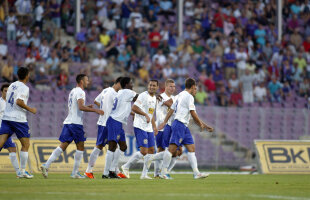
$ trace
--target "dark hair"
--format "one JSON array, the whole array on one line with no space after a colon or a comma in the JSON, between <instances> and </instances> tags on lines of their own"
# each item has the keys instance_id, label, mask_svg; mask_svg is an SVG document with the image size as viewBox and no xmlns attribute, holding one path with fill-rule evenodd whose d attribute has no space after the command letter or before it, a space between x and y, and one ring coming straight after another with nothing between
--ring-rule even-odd
<instances>
[{"instance_id":1,"label":"dark hair","mask_svg":"<svg viewBox=\"0 0 310 200\"><path fill-rule=\"evenodd\" d=\"M158 80L154 79L152 79L148 82L150 83L151 82L156 82L158 87L159 84Z\"/></svg>"},{"instance_id":2,"label":"dark hair","mask_svg":"<svg viewBox=\"0 0 310 200\"><path fill-rule=\"evenodd\" d=\"M78 74L76 77L76 82L79 84L84 77L86 77L86 75L84 74Z\"/></svg>"},{"instance_id":3,"label":"dark hair","mask_svg":"<svg viewBox=\"0 0 310 200\"><path fill-rule=\"evenodd\" d=\"M29 73L29 69L25 67L20 67L18 70L17 74L18 76L19 81L20 80L24 80L27 76Z\"/></svg>"},{"instance_id":4,"label":"dark hair","mask_svg":"<svg viewBox=\"0 0 310 200\"><path fill-rule=\"evenodd\" d=\"M131 79L130 77L123 77L120 82L122 88L124 89L126 86L126 85L130 83Z\"/></svg>"},{"instance_id":5,"label":"dark hair","mask_svg":"<svg viewBox=\"0 0 310 200\"><path fill-rule=\"evenodd\" d=\"M120 83L123 77L119 77L115 80L114 84Z\"/></svg>"},{"instance_id":6,"label":"dark hair","mask_svg":"<svg viewBox=\"0 0 310 200\"><path fill-rule=\"evenodd\" d=\"M7 88L11 85L7 83L6 83L2 85L1 88L1 92L3 92L4 88Z\"/></svg>"},{"instance_id":7,"label":"dark hair","mask_svg":"<svg viewBox=\"0 0 310 200\"><path fill-rule=\"evenodd\" d=\"M185 87L186 89L190 89L192 86L196 85L196 81L192 78L187 78L185 82Z\"/></svg>"}]
</instances>

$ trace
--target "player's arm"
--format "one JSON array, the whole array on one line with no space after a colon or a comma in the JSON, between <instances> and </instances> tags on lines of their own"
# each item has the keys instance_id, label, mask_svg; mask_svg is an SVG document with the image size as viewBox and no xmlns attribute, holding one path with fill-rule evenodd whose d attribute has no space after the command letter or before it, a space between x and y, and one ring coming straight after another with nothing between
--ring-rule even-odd
<instances>
[{"instance_id":1,"label":"player's arm","mask_svg":"<svg viewBox=\"0 0 310 200\"><path fill-rule=\"evenodd\" d=\"M100 107L100 103L95 100L94 103L96 105L99 107Z\"/></svg>"},{"instance_id":2,"label":"player's arm","mask_svg":"<svg viewBox=\"0 0 310 200\"><path fill-rule=\"evenodd\" d=\"M95 109L89 106L85 106L84 104L84 100L82 99L78 99L78 106L81 111L88 112L94 112L100 115L103 115L104 113L105 112L99 109Z\"/></svg>"},{"instance_id":3,"label":"player's arm","mask_svg":"<svg viewBox=\"0 0 310 200\"><path fill-rule=\"evenodd\" d=\"M163 101L163 105L167 106L169 109L171 107L173 103L173 99L171 97L170 99L164 102Z\"/></svg>"},{"instance_id":4,"label":"player's arm","mask_svg":"<svg viewBox=\"0 0 310 200\"><path fill-rule=\"evenodd\" d=\"M17 105L22 108L34 114L36 114L37 110L36 108L33 108L26 105L23 100L19 99L17 99L16 102Z\"/></svg>"},{"instance_id":5,"label":"player's arm","mask_svg":"<svg viewBox=\"0 0 310 200\"><path fill-rule=\"evenodd\" d=\"M145 116L145 117L147 121L148 124L150 122L150 118L147 113L143 112L137 105L133 105L132 107L132 111L137 114L144 116Z\"/></svg>"},{"instance_id":6,"label":"player's arm","mask_svg":"<svg viewBox=\"0 0 310 200\"><path fill-rule=\"evenodd\" d=\"M154 133L155 137L158 133L158 130L156 126L155 120L155 116L154 114L151 121Z\"/></svg>"},{"instance_id":7,"label":"player's arm","mask_svg":"<svg viewBox=\"0 0 310 200\"><path fill-rule=\"evenodd\" d=\"M170 109L165 118L163 122L158 126L158 130L159 130L163 129L172 115L174 111L174 110L170 108Z\"/></svg>"},{"instance_id":8,"label":"player's arm","mask_svg":"<svg viewBox=\"0 0 310 200\"><path fill-rule=\"evenodd\" d=\"M132 101L135 102L137 99L139 95L140 94L136 94Z\"/></svg>"},{"instance_id":9,"label":"player's arm","mask_svg":"<svg viewBox=\"0 0 310 200\"><path fill-rule=\"evenodd\" d=\"M190 110L190 113L194 120L197 125L200 126L202 132L203 129L205 129L210 132L213 132L213 127L210 126L205 123L200 119L195 110Z\"/></svg>"}]
</instances>

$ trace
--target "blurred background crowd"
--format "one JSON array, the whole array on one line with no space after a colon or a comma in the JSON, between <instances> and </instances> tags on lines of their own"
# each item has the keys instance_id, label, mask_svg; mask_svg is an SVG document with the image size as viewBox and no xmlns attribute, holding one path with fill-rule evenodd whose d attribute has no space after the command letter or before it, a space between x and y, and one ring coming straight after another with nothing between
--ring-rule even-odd
<instances>
[{"instance_id":1,"label":"blurred background crowd","mask_svg":"<svg viewBox=\"0 0 310 200\"><path fill-rule=\"evenodd\" d=\"M184 80L188 77L194 77L199 83L199 88L195 99L198 104L213 106L246 106L250 105L265 106L294 107L305 108L309 104L310 86L310 0L283 0L283 34L282 41L278 42L278 32L276 26L276 0L184 0L184 30L182 36L178 38L177 27L177 0L81 0L81 32L74 34L75 12L74 0L0 0L0 62L1 82L11 82L17 80L17 69L23 65L31 70L31 84L36 90L47 91L69 90L75 86L74 74L82 72L88 74L93 82L87 90L100 90L108 85L119 75L129 75L135 78L135 87L139 90L144 90L149 79L158 79L163 83L166 78L175 79L179 92L184 86ZM161 91L165 88L161 85Z\"/></svg>"}]
</instances>

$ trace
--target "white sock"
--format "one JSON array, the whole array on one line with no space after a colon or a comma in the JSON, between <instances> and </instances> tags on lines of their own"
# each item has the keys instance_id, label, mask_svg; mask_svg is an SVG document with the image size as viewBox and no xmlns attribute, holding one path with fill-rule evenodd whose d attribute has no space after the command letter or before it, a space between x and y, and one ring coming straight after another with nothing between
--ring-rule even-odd
<instances>
[{"instance_id":1,"label":"white sock","mask_svg":"<svg viewBox=\"0 0 310 200\"><path fill-rule=\"evenodd\" d=\"M118 165L121 155L122 157L124 156L124 152L119 149L117 149L114 153L114 155L110 170L111 171L113 171L117 173L119 171L118 169Z\"/></svg>"},{"instance_id":2,"label":"white sock","mask_svg":"<svg viewBox=\"0 0 310 200\"><path fill-rule=\"evenodd\" d=\"M19 164L17 159L16 152L10 152L9 155L9 157L13 166L14 170L15 169L17 175L19 171Z\"/></svg>"},{"instance_id":3,"label":"white sock","mask_svg":"<svg viewBox=\"0 0 310 200\"><path fill-rule=\"evenodd\" d=\"M200 174L199 173L197 161L197 159L195 155L195 152L188 152L188 159L192 168L192 169L194 173L194 175Z\"/></svg>"},{"instance_id":4,"label":"white sock","mask_svg":"<svg viewBox=\"0 0 310 200\"><path fill-rule=\"evenodd\" d=\"M163 157L163 161L162 172L161 171L162 175L165 175L167 173L168 169L169 166L171 161L172 155L168 150L166 150Z\"/></svg>"},{"instance_id":5,"label":"white sock","mask_svg":"<svg viewBox=\"0 0 310 200\"><path fill-rule=\"evenodd\" d=\"M20 151L20 169L22 173L24 173L26 168L26 166L28 159L28 152Z\"/></svg>"},{"instance_id":6,"label":"white sock","mask_svg":"<svg viewBox=\"0 0 310 200\"><path fill-rule=\"evenodd\" d=\"M74 165L72 173L75 174L78 172L81 160L82 160L84 151L76 150L76 152L74 156Z\"/></svg>"},{"instance_id":7,"label":"white sock","mask_svg":"<svg viewBox=\"0 0 310 200\"><path fill-rule=\"evenodd\" d=\"M57 147L52 153L51 155L45 164L48 169L53 161L54 162L58 157L59 157L62 152L63 154L63 150L59 147Z\"/></svg>"},{"instance_id":8,"label":"white sock","mask_svg":"<svg viewBox=\"0 0 310 200\"><path fill-rule=\"evenodd\" d=\"M148 158L152 156L154 154L147 154L144 156L144 163L142 172L142 176L146 176L148 172L148 170L147 163L145 162L147 159Z\"/></svg>"},{"instance_id":9,"label":"white sock","mask_svg":"<svg viewBox=\"0 0 310 200\"><path fill-rule=\"evenodd\" d=\"M114 155L114 152L113 152L109 150L107 150L106 158L105 163L104 173L102 174L107 175L109 175L109 173L113 159Z\"/></svg>"},{"instance_id":10,"label":"white sock","mask_svg":"<svg viewBox=\"0 0 310 200\"><path fill-rule=\"evenodd\" d=\"M171 162L168 168L168 173L172 172L171 171L175 165L178 158L178 156L176 157L172 157Z\"/></svg>"},{"instance_id":11,"label":"white sock","mask_svg":"<svg viewBox=\"0 0 310 200\"><path fill-rule=\"evenodd\" d=\"M134 164L138 162L136 161L139 161L143 156L140 151L139 151L135 153L124 166L125 168L129 169L133 163Z\"/></svg>"},{"instance_id":12,"label":"white sock","mask_svg":"<svg viewBox=\"0 0 310 200\"><path fill-rule=\"evenodd\" d=\"M156 176L160 174L160 171L162 167L162 162L165 151L161 151L163 152L156 153L153 158L154 162L154 176Z\"/></svg>"},{"instance_id":13,"label":"white sock","mask_svg":"<svg viewBox=\"0 0 310 200\"><path fill-rule=\"evenodd\" d=\"M91 154L90 153L90 157L87 169L86 170L87 173L91 173L97 159L101 151L101 150L96 147L95 146Z\"/></svg>"}]
</instances>

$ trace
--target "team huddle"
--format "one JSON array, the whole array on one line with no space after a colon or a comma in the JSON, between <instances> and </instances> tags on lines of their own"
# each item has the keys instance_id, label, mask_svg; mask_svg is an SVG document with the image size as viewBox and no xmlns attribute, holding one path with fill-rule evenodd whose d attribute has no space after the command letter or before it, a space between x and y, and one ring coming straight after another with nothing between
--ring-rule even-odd
<instances>
[{"instance_id":1,"label":"team huddle","mask_svg":"<svg viewBox=\"0 0 310 200\"><path fill-rule=\"evenodd\" d=\"M132 79L128 77L118 77L113 86L105 89L95 98L94 103L100 108L96 109L91 105L85 106L86 97L84 90L88 84L88 77L82 73L76 76L77 86L71 90L68 100L68 115L64 121L62 131L59 138L60 144L52 153L46 163L41 165L42 175L47 179L49 166L65 151L69 144L74 141L77 149L74 158L74 164L71 178L95 178L92 170L101 151L108 143L104 170L102 178L130 178L129 168L143 158L143 169L140 179L153 179L147 175L151 164L154 160L154 178L172 179L169 174L175 164L177 159L182 153L182 145L188 150L188 159L192 168L195 179L206 178L209 174L199 172L196 158L194 141L188 127L191 116L200 129L212 132L213 128L209 126L199 118L195 110L194 99L197 89L195 80L190 78L185 81L185 90L174 96L175 84L173 80L169 79L165 81L165 91L161 94L157 94L159 84L157 80L150 80L148 84L148 90L139 94L133 91ZM29 139L30 135L26 117L26 111L36 114L36 109L28 106L29 88L25 85L29 78L29 72L27 68L20 68L18 72L19 80L9 85L5 102L5 107L0 130L0 146L8 149L11 157L12 148L16 146L12 141L11 137L14 132L22 144L20 155L20 168L15 154L15 161L11 160L18 178L30 178L34 177L25 170L28 157ZM99 115L97 140L96 145L91 153L87 169L83 175L78 171L83 155L86 138L83 128L83 112L94 112ZM139 149L119 171L119 160L123 157L127 147L125 133L122 127L126 124L130 115L134 116L133 127ZM158 152L155 155L155 140Z\"/></svg>"}]
</instances>

